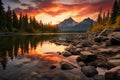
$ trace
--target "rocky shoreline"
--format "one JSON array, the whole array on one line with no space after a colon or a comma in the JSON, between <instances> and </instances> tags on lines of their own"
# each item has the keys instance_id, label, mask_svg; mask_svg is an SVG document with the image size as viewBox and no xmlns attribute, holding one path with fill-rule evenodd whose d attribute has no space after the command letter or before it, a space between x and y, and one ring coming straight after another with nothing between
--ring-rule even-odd
<instances>
[{"instance_id":1,"label":"rocky shoreline","mask_svg":"<svg viewBox=\"0 0 120 80\"><path fill-rule=\"evenodd\" d=\"M97 33L92 33L88 34L88 33L69 35L71 36L64 38L66 39L55 39L51 41L55 43L58 45L63 45L68 46L65 50L64 52L58 52L59 54L64 56L65 57L69 57L73 55L75 55L77 56L76 60L77 64L75 65L71 63L66 61L61 61L60 63L62 71L63 70L69 70L73 69L77 67L80 67L81 71L88 79L84 79L87 80L120 80L120 30L118 29L117 29L113 31L105 30L101 32ZM97 68L101 68L106 70L104 74L101 75L97 69ZM54 69L55 67L56 66L51 66L51 69ZM76 66L77 65L79 66Z\"/></svg>"}]
</instances>

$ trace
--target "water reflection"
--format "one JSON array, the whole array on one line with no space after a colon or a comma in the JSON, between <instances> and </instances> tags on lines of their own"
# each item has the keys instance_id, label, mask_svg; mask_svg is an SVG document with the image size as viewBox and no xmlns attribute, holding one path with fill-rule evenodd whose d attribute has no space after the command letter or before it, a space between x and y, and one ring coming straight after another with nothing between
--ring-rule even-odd
<instances>
[{"instance_id":1,"label":"water reflection","mask_svg":"<svg viewBox=\"0 0 120 80\"><path fill-rule=\"evenodd\" d=\"M42 59L47 60L54 62L56 62L62 59L60 58L62 57L57 57L57 55L55 52L53 55L53 52L62 51L63 51L65 47L63 46L58 46L53 43L52 43L48 41L52 39L60 36L56 35L29 35L27 36L0 36L0 62L2 66L3 69L6 69L6 66L9 60L13 60L17 58L19 56L31 57L34 58L32 57L36 58L38 57ZM52 52L52 55L51 53Z\"/></svg>"}]
</instances>

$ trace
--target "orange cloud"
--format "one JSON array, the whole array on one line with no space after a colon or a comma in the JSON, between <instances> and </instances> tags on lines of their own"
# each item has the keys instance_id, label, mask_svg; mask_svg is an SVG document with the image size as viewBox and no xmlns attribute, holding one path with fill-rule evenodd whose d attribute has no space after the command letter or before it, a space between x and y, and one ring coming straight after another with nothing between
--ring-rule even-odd
<instances>
[{"instance_id":1,"label":"orange cloud","mask_svg":"<svg viewBox=\"0 0 120 80\"><path fill-rule=\"evenodd\" d=\"M27 6L27 9L16 8L15 11L19 12L18 13L22 11L22 12L27 13L29 14L27 15L36 16L36 19L39 20L45 21L48 22L58 23L66 18L71 17L72 17L78 22L79 22L84 19L84 18L89 17L93 19L96 19L96 17L100 8L103 8L104 13L105 12L109 10L111 10L112 5L114 0L105 0L107 1L101 0L94 0L92 3L91 0L85 0L85 2L83 3L77 4L76 5L74 1L74 4L72 4L73 2L73 0L71 0L72 3L71 4L64 4L67 2L60 0L45 0L37 1L39 0L34 0L34 4L37 6L33 6L35 7L26 4L22 4L23 6ZM82 0L76 0L76 2L79 1L84 1ZM62 2L64 3L61 3Z\"/></svg>"}]
</instances>

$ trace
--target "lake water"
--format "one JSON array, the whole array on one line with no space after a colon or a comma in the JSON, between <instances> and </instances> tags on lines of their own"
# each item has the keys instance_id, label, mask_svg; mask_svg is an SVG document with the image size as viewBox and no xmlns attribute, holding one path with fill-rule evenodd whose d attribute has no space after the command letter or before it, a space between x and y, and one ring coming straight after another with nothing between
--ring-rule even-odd
<instances>
[{"instance_id":1,"label":"lake water","mask_svg":"<svg viewBox=\"0 0 120 80\"><path fill-rule=\"evenodd\" d=\"M65 50L66 46L58 45L54 44L51 40L57 38L63 38L67 36L68 35L60 34L53 34L51 35L22 35L4 36L0 36L0 80L79 80L80 77L78 73L79 73L79 71L78 69L68 70L64 71L60 69L59 62L64 59L71 60L75 57L72 57L72 56L68 58L63 57L63 56L58 54L57 52L61 52ZM58 67L55 69L51 70L50 67L52 65L56 65ZM74 60L73 62L75 62Z\"/></svg>"}]
</instances>

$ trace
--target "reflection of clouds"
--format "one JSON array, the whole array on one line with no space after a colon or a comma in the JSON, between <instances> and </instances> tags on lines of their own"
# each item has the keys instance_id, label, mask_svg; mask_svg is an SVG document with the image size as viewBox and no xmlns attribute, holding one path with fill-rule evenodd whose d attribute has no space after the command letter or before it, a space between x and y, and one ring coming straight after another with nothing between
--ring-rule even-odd
<instances>
[{"instance_id":1,"label":"reflection of clouds","mask_svg":"<svg viewBox=\"0 0 120 80\"><path fill-rule=\"evenodd\" d=\"M34 58L35 59L41 59L53 62L58 62L63 58L61 57L55 52L60 51L64 51L65 47L66 46L58 46L53 43L47 42L46 42L41 45L40 43L38 44L37 45L35 48L31 47L31 43L30 45L29 43L28 50L27 52L23 52L22 48L19 48L18 52L20 56L21 55L23 54L23 55L32 59ZM47 53L49 54L44 54Z\"/></svg>"}]
</instances>

